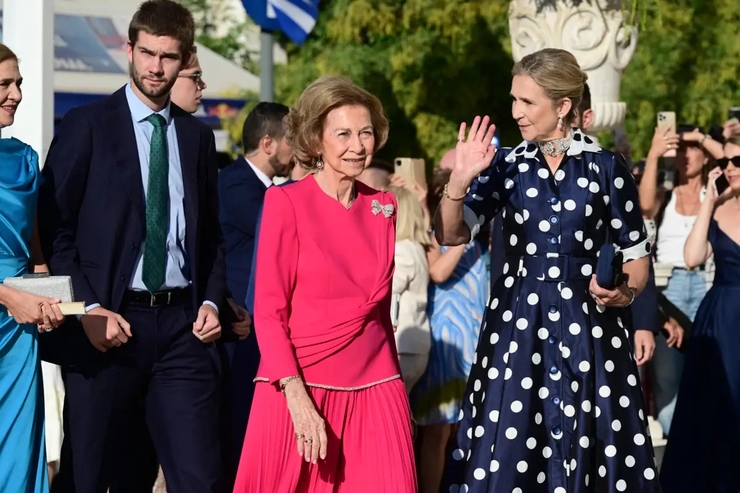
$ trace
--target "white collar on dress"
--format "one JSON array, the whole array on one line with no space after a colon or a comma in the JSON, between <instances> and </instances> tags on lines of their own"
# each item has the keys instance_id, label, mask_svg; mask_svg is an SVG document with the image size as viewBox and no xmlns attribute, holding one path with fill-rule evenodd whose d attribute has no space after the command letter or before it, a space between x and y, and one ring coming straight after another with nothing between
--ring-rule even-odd
<instances>
[{"instance_id":1,"label":"white collar on dress","mask_svg":"<svg viewBox=\"0 0 740 493\"><path fill-rule=\"evenodd\" d=\"M575 128L573 131L573 138L569 148L565 154L569 156L578 156L585 152L600 153L602 149L593 139L586 135L579 129ZM535 142L523 141L507 155L505 160L510 163L515 162L517 158L521 156L527 159L536 159L539 148Z\"/></svg>"}]
</instances>

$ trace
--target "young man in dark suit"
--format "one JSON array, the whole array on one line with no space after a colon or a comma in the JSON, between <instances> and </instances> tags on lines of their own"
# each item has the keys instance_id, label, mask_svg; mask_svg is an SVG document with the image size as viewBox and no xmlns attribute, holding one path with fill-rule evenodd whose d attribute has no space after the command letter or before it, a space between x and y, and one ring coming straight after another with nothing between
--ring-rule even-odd
<instances>
[{"instance_id":1,"label":"young man in dark suit","mask_svg":"<svg viewBox=\"0 0 740 493\"><path fill-rule=\"evenodd\" d=\"M285 137L283 121L290 109L280 103L260 102L250 113L244 123L242 135L244 154L219 173L218 182L220 205L219 219L225 242L226 276L229 289L239 307L244 307L252 266L253 253L256 247L255 230L266 192L275 177L285 177L289 175L293 166L293 152ZM245 433L254 389L253 379L256 375L259 358L256 338L252 336L226 345L229 360L225 405L228 418L223 438L226 452L224 458L227 481L232 481L235 477Z\"/></svg>"},{"instance_id":2,"label":"young man in dark suit","mask_svg":"<svg viewBox=\"0 0 740 493\"><path fill-rule=\"evenodd\" d=\"M169 101L170 91L194 44L194 21L187 9L172 0L152 0L142 3L130 23L127 49L132 81L108 98L67 112L51 145L44 170L45 184L40 196L40 227L52 274L71 276L76 298L86 302L87 314L63 327L53 358L63 365L66 379L65 432L60 474L53 490L86 493L110 491L151 492L159 460L170 491L221 492L219 437L220 364L215 343L222 334L222 317L231 313L225 302L227 291L218 214L216 153L213 133L208 127ZM148 453L153 442L157 458Z\"/></svg>"}]
</instances>

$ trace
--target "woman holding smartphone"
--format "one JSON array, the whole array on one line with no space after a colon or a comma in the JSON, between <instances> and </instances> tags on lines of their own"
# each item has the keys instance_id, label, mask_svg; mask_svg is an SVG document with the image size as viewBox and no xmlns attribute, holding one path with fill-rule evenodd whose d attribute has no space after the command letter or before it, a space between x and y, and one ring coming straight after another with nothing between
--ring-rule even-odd
<instances>
[{"instance_id":1,"label":"woman holding smartphone","mask_svg":"<svg viewBox=\"0 0 740 493\"><path fill-rule=\"evenodd\" d=\"M707 292L704 262L689 269L684 261L683 254L684 245L700 210L705 191L705 177L704 168L711 156L705 147L711 140L694 127L678 127L678 134L674 133L673 128L657 127L646 159L644 173L639 186L639 198L643 216L655 221L657 229L655 248L655 262L672 266L672 273L667 285L663 290L663 295L692 321L699 305ZM668 436L684 363L684 355L675 348L680 347L682 336L657 337L654 358L650 364L657 418L665 434ZM671 190L665 191L659 188L658 177L659 160L669 151L674 151L675 179Z\"/></svg>"},{"instance_id":2,"label":"woman holding smartphone","mask_svg":"<svg viewBox=\"0 0 740 493\"><path fill-rule=\"evenodd\" d=\"M717 266L713 285L700 305L693 327L692 339L687 356L670 436L662 465L661 479L664 491L674 493L712 492L717 493L740 491L740 476L736 463L740 433L740 333L737 329L737 321L740 317L740 201L740 136L733 136L724 145L725 157L718 160L719 166L709 173L706 196L684 248L685 263L690 267L701 265L712 254Z\"/></svg>"}]
</instances>

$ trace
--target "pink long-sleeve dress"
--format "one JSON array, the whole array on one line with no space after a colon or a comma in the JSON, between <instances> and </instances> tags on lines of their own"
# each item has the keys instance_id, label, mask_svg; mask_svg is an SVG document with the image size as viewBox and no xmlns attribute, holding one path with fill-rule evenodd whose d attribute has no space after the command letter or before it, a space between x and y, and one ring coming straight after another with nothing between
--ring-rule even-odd
<instances>
[{"instance_id":1,"label":"pink long-sleeve dress","mask_svg":"<svg viewBox=\"0 0 740 493\"><path fill-rule=\"evenodd\" d=\"M356 182L357 197L349 209L322 191L312 175L300 182L267 190L257 253L254 325L261 354L256 387L234 493L355 493L376 492L416 493L416 485L409 405L401 377L390 317L390 306L395 238L395 198ZM279 379L301 374L320 415L325 419L328 438L327 458L311 465L298 456L294 429L284 396L278 388Z\"/></svg>"}]
</instances>

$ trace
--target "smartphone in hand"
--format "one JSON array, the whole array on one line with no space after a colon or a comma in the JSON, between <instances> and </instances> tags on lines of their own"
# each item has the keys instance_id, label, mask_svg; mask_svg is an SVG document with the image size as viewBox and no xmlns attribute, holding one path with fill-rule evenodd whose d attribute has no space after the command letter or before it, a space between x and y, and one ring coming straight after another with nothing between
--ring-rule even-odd
<instances>
[{"instance_id":1,"label":"smartphone in hand","mask_svg":"<svg viewBox=\"0 0 740 493\"><path fill-rule=\"evenodd\" d=\"M662 132L668 131L669 134L675 134L677 129L676 122L676 113L671 111L662 111L657 113L657 128ZM670 149L663 154L663 157L676 157L676 149Z\"/></svg>"},{"instance_id":2,"label":"smartphone in hand","mask_svg":"<svg viewBox=\"0 0 740 493\"><path fill-rule=\"evenodd\" d=\"M723 192L729 187L729 183L726 177L723 172L717 179L716 178L715 184L718 195L722 195Z\"/></svg>"}]
</instances>

